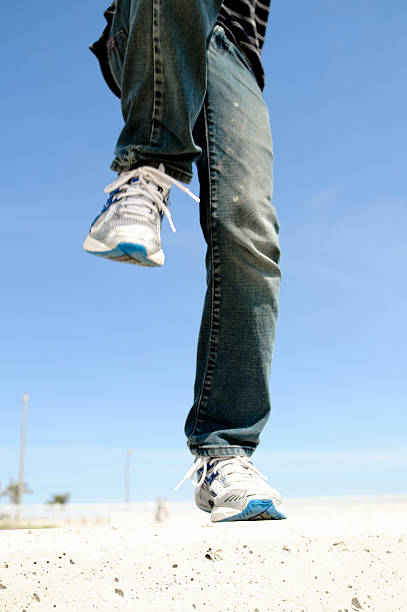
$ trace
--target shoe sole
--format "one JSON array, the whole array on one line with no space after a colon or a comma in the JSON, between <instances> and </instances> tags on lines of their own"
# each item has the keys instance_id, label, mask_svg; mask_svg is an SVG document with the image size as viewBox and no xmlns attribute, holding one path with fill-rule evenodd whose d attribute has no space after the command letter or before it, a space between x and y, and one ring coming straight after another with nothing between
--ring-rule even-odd
<instances>
[{"instance_id":1,"label":"shoe sole","mask_svg":"<svg viewBox=\"0 0 407 612\"><path fill-rule=\"evenodd\" d=\"M271 500L255 500L251 500L244 510L236 514L230 516L233 509L229 507L215 507L212 509L211 518L212 522L225 522L240 521L263 520L282 520L288 518L282 512L278 511ZM229 516L225 516L225 514L229 514Z\"/></svg>"},{"instance_id":2,"label":"shoe sole","mask_svg":"<svg viewBox=\"0 0 407 612\"><path fill-rule=\"evenodd\" d=\"M113 248L108 248L101 242L96 240L89 235L85 241L83 247L86 252L95 255L115 261L151 267L158 267L164 265L164 254L162 249L153 254L148 255L146 247L141 244L137 244L126 242L120 242Z\"/></svg>"}]
</instances>

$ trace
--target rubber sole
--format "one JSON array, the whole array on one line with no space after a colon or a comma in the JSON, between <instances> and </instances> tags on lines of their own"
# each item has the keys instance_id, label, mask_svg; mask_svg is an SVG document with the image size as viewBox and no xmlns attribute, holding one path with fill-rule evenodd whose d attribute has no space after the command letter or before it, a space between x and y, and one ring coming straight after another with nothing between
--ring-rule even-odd
<instances>
[{"instance_id":1,"label":"rubber sole","mask_svg":"<svg viewBox=\"0 0 407 612\"><path fill-rule=\"evenodd\" d=\"M112 249L106 249L104 244L88 236L84 243L84 250L88 253L115 261L151 267L155 267L162 266L164 262L164 252L161 250L149 256L145 245L125 242L120 242Z\"/></svg>"},{"instance_id":2,"label":"rubber sole","mask_svg":"<svg viewBox=\"0 0 407 612\"><path fill-rule=\"evenodd\" d=\"M249 521L254 520L282 520L288 518L284 514L276 509L273 502L270 500L251 500L244 510L237 514L221 519L216 519L216 514L221 514L224 509L215 507L212 511L212 521L215 522ZM230 511L230 507L226 510Z\"/></svg>"}]
</instances>

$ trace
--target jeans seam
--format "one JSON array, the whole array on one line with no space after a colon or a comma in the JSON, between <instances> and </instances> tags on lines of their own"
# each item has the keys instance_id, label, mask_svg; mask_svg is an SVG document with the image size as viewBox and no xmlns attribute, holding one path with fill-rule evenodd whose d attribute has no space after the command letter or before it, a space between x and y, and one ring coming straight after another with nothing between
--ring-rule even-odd
<instances>
[{"instance_id":1,"label":"jeans seam","mask_svg":"<svg viewBox=\"0 0 407 612\"><path fill-rule=\"evenodd\" d=\"M162 85L163 81L163 66L161 50L160 33L160 8L161 0L153 0L153 13L152 17L153 41L153 77L154 81L153 96L153 103L151 129L150 138L150 143L157 143L159 140L159 129L162 113L163 91Z\"/></svg>"},{"instance_id":2,"label":"jeans seam","mask_svg":"<svg viewBox=\"0 0 407 612\"><path fill-rule=\"evenodd\" d=\"M210 211L208 216L209 224L209 235L211 254L211 309L209 338L205 370L197 404L196 414L194 426L190 435L190 439L195 434L199 424L203 422L202 418L207 400L217 356L217 333L219 329L220 319L220 276L217 269L218 259L217 260L218 249L214 239L214 231L215 224L213 192L211 178L211 162L209 140L209 132L207 112L207 108L204 106L204 112L206 139L206 144L208 171L208 195Z\"/></svg>"}]
</instances>

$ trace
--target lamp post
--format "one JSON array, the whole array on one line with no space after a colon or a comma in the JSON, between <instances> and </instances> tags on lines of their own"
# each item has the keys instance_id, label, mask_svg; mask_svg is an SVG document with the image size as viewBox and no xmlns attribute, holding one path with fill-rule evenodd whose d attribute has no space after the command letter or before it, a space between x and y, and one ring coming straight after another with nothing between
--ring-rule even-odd
<instances>
[{"instance_id":1,"label":"lamp post","mask_svg":"<svg viewBox=\"0 0 407 612\"><path fill-rule=\"evenodd\" d=\"M132 453L131 449L127 451L125 470L125 500L128 505L130 502L130 460Z\"/></svg>"},{"instance_id":2,"label":"lamp post","mask_svg":"<svg viewBox=\"0 0 407 612\"><path fill-rule=\"evenodd\" d=\"M18 485L17 504L21 504L23 499L24 479L24 465L25 451L26 431L27 409L29 399L29 395L26 393L24 393L23 398L23 406L22 425L21 436L20 457L20 461L19 480Z\"/></svg>"}]
</instances>

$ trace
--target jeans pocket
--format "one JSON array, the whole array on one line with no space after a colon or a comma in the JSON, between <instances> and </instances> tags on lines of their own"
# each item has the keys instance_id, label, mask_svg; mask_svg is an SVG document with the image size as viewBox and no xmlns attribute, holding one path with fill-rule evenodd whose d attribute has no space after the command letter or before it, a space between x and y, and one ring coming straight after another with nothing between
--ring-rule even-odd
<instances>
[{"instance_id":1,"label":"jeans pocket","mask_svg":"<svg viewBox=\"0 0 407 612\"><path fill-rule=\"evenodd\" d=\"M222 40L225 48L234 58L240 66L249 71L257 85L257 79L253 70L248 60L241 50L237 46L234 42L231 41L227 34L225 30L219 26L221 29Z\"/></svg>"},{"instance_id":2,"label":"jeans pocket","mask_svg":"<svg viewBox=\"0 0 407 612\"><path fill-rule=\"evenodd\" d=\"M107 53L109 66L117 86L121 89L122 76L123 72L123 68L127 45L128 39L128 33L123 29L119 29L107 42Z\"/></svg>"}]
</instances>

